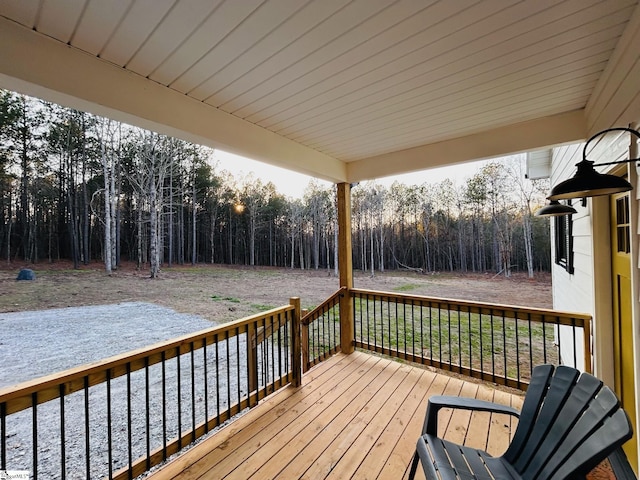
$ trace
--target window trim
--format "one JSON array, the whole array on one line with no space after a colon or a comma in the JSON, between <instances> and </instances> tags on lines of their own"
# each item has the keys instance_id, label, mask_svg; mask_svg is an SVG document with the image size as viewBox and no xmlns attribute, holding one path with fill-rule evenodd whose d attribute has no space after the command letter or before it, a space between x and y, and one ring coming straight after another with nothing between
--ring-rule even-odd
<instances>
[{"instance_id":1,"label":"window trim","mask_svg":"<svg viewBox=\"0 0 640 480\"><path fill-rule=\"evenodd\" d=\"M555 223L554 227L555 253L555 263L565 269L570 274L574 273L573 231L573 214L554 217ZM571 206L571 200L567 200L565 204Z\"/></svg>"}]
</instances>

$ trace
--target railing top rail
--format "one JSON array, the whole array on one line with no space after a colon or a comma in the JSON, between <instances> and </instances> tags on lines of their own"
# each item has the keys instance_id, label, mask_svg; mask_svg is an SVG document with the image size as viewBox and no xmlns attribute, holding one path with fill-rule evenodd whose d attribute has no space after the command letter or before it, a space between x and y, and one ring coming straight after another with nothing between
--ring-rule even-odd
<instances>
[{"instance_id":1,"label":"railing top rail","mask_svg":"<svg viewBox=\"0 0 640 480\"><path fill-rule=\"evenodd\" d=\"M491 313L491 310L503 310L525 315L530 314L535 317L538 316L552 316L560 320L562 319L579 320L586 322L590 321L593 316L583 313L560 311L542 308L518 306L513 305L471 301L409 294L389 292L352 288L349 294L373 295L393 300L410 300L423 303L427 302L465 307L470 309L471 313Z\"/></svg>"},{"instance_id":2,"label":"railing top rail","mask_svg":"<svg viewBox=\"0 0 640 480\"><path fill-rule=\"evenodd\" d=\"M134 362L141 362L146 358L158 356L167 351L174 352L178 349L191 343L205 340L214 336L236 331L243 334L246 330L246 326L254 322L293 310L295 307L291 305L285 305L234 321L161 342L145 347L120 354L98 361L65 370L10 386L0 388L0 403L6 402L29 395L47 389L71 382L76 382L88 376L97 375L108 370L115 369Z\"/></svg>"},{"instance_id":3,"label":"railing top rail","mask_svg":"<svg viewBox=\"0 0 640 480\"><path fill-rule=\"evenodd\" d=\"M322 311L325 306L332 303L339 297L345 294L349 290L345 287L342 287L320 304L306 314L302 317L301 322L304 325L309 325L313 318L317 313Z\"/></svg>"}]
</instances>

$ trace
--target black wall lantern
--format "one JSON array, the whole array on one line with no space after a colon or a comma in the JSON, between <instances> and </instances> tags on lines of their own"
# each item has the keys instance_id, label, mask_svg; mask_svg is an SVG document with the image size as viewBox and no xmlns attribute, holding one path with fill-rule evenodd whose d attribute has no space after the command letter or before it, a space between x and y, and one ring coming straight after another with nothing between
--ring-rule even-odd
<instances>
[{"instance_id":1,"label":"black wall lantern","mask_svg":"<svg viewBox=\"0 0 640 480\"><path fill-rule=\"evenodd\" d=\"M640 161L640 158L636 158L597 164L587 159L587 151L592 141L605 134L614 131L626 131L640 139L640 132L630 128L619 127L604 130L592 136L585 144L583 150L583 160L576 165L577 171L573 177L564 181L553 187L548 198L552 203L540 209L535 215L565 215L577 212L571 206L559 204L558 200L591 197L619 193L632 190L633 186L625 179L616 175L604 174L597 172L594 167L610 165Z\"/></svg>"}]
</instances>

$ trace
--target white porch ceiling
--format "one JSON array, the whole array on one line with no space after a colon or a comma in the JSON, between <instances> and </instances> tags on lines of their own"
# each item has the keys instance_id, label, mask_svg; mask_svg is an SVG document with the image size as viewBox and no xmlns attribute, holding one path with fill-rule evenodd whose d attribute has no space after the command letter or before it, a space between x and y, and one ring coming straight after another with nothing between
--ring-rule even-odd
<instances>
[{"instance_id":1,"label":"white porch ceiling","mask_svg":"<svg viewBox=\"0 0 640 480\"><path fill-rule=\"evenodd\" d=\"M0 86L51 100L334 181L354 181L578 141L615 122L640 120L640 8L635 0L177 0L0 0ZM611 104L621 97L620 106L612 110Z\"/></svg>"}]
</instances>

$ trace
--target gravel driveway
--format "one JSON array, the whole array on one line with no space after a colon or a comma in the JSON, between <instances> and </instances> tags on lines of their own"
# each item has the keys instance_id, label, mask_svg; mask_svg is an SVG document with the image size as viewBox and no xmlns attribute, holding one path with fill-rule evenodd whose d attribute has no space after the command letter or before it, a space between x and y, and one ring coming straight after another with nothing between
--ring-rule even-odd
<instances>
[{"instance_id":1,"label":"gravel driveway","mask_svg":"<svg viewBox=\"0 0 640 480\"><path fill-rule=\"evenodd\" d=\"M13 384L105 358L185 334L212 327L212 322L192 315L179 314L170 309L151 304L138 302L99 306L67 308L33 312L0 313L0 366L0 387ZM126 404L127 386L124 376L111 381L112 412L106 410L106 388L104 384L91 388L88 401L80 391L65 398L65 467L67 478L76 479L86 478L85 400L90 404L90 478L104 478L108 473L107 445L111 434L114 471L127 464L127 437L133 438L133 460L144 454L146 446L146 431L144 415L134 414L137 408L144 410L144 370L131 374L133 419L131 432L127 431ZM52 401L37 407L38 478L51 479L60 478L61 461L60 456L60 401ZM8 470L31 470L33 463L32 410L28 410L8 416L6 429ZM203 391L196 391L196 400L182 399L182 427L177 427L178 413L174 407L178 394L176 379L192 377L191 366L186 360L181 366L179 377L175 363L167 363L165 374L165 397L168 401L166 434L169 439L176 437L178 428L190 428L192 406L201 416ZM153 393L150 407L152 419L162 415L162 377L160 366L150 367L150 389ZM149 429L156 448L164 435L160 423L153 420ZM196 355L195 376L203 376L202 361ZM112 425L125 425L107 430L107 414L112 416ZM227 349L243 348L241 344L230 342ZM182 391L191 389L182 385ZM236 357L235 351L229 357Z\"/></svg>"}]
</instances>

